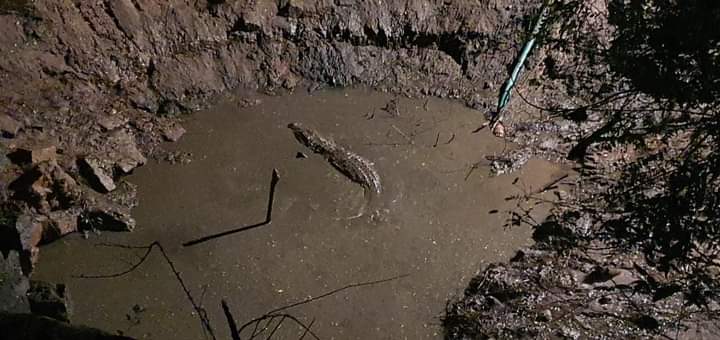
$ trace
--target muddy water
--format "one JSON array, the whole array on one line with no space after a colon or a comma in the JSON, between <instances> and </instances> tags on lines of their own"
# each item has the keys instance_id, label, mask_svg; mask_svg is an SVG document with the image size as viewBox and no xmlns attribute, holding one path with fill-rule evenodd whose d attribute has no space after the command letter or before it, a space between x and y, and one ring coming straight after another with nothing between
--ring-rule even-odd
<instances>
[{"instance_id":1,"label":"muddy water","mask_svg":"<svg viewBox=\"0 0 720 340\"><path fill-rule=\"evenodd\" d=\"M398 99L399 117L394 117L381 109L393 98L385 94L360 89L323 91L309 95L303 92L281 97L261 97L262 104L242 109L231 99L186 121L188 132L180 142L167 147L192 154L192 163L180 165L149 163L127 180L139 186L140 206L133 211L139 223L136 232L92 235L86 240L76 234L44 248L36 278L67 282L75 298L75 321L121 332L139 338L166 339L203 339L203 331L172 272L158 254L154 254L137 270L115 279L79 279L71 275L113 273L136 263L142 251L91 246L103 242L142 245L159 239L197 299L202 302L219 338L230 338L219 301L225 297L240 325L273 309L350 284L409 274L393 281L345 290L314 302L285 310L311 326L320 339L430 339L442 337L439 318L448 298L459 293L483 264L508 258L519 247L529 243L529 228L504 229L505 211L516 203L503 199L520 192L519 187L536 188L563 174L561 168L536 160L512 176L490 178L484 164L469 174L472 164L506 147L501 140L490 137L486 131L471 133L483 120L481 114L451 101ZM323 159L303 148L293 137L286 124L298 121L310 126L376 163L385 191L371 204L372 215L350 220L364 202L362 188L343 177ZM280 171L271 224L188 247L180 246L191 239L264 221L272 168ZM303 331L293 323L284 322L274 338L298 338ZM296 158L298 151L310 157ZM536 219L545 212L536 209Z\"/></svg>"}]
</instances>

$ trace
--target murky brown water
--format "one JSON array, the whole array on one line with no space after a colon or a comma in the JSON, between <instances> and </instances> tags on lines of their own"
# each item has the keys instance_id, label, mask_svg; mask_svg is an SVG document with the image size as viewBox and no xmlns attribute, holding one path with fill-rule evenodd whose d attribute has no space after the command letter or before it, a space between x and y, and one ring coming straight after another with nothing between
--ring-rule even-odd
<instances>
[{"instance_id":1,"label":"murky brown water","mask_svg":"<svg viewBox=\"0 0 720 340\"><path fill-rule=\"evenodd\" d=\"M203 339L202 329L175 278L159 254L154 254L136 271L117 279L78 279L70 275L108 273L127 268L139 258L130 250L92 247L95 243L108 242L141 245L160 240L197 299L202 300L219 338L229 338L219 299L227 299L240 325L275 308L349 284L406 274L410 276L390 282L351 289L287 311L307 323L315 319L312 329L321 339L428 339L441 338L440 317L448 297L461 293L468 281L484 263L506 259L519 247L529 243L529 228L503 229L505 214L487 214L492 209L503 211L515 204L503 199L520 191L512 182L517 175L526 187L538 187L563 174L561 169L545 162L532 161L515 176L489 178L483 165L466 179L471 164L505 148L502 140L490 137L487 131L471 133L483 120L481 114L451 101L399 99L400 117L393 117L381 110L392 97L365 90L330 90L309 95L304 92L282 97L261 97L262 105L241 109L230 101L194 116L186 124L188 135L168 148L192 152L194 160L186 165L147 164L127 180L139 186L140 205L134 212L139 224L136 232L92 235L88 241L76 234L43 248L36 278L67 282L75 299L75 321L141 338L164 339ZM381 218L345 219L357 212L363 200L362 189L296 142L286 124L295 121L307 124L376 163L385 190L373 207L379 210ZM263 221L272 168L280 172L271 224L185 248L180 244L202 236ZM288 322L276 334L276 338L297 338L301 330ZM136 315L130 312L136 303L147 309ZM298 150L311 156L306 159L295 158Z\"/></svg>"}]
</instances>

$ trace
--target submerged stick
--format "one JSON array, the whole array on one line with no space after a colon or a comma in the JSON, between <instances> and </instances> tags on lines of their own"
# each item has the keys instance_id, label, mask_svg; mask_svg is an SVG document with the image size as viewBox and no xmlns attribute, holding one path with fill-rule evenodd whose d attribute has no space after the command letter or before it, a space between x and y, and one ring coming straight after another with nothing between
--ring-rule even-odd
<instances>
[{"instance_id":1,"label":"submerged stick","mask_svg":"<svg viewBox=\"0 0 720 340\"><path fill-rule=\"evenodd\" d=\"M291 315L283 312L289 309L313 302L349 289L379 284L397 280L409 276L409 274L403 274L388 278L371 281L349 284L314 297L312 297L274 309L261 316L249 321L238 329L238 334L242 334L244 330L253 325L254 327L251 335L251 339L256 337L267 329L275 318L282 318L273 330L270 336L272 336L284 319L289 319L300 325L305 331L300 339L304 338L309 334L316 339L318 339L317 335L312 332L311 328L315 320L313 319L311 323L307 326ZM259 323L268 319L270 321L258 332Z\"/></svg>"},{"instance_id":2,"label":"submerged stick","mask_svg":"<svg viewBox=\"0 0 720 340\"><path fill-rule=\"evenodd\" d=\"M259 223L241 227L206 236L183 243L183 247L188 247L217 238L245 231L263 226L271 223L273 205L276 186L280 179L277 169L273 169L270 187L265 220Z\"/></svg>"},{"instance_id":3,"label":"submerged stick","mask_svg":"<svg viewBox=\"0 0 720 340\"><path fill-rule=\"evenodd\" d=\"M223 312L226 318L231 335L232 340L241 340L240 336L238 332L237 325L233 316L226 301L223 298L221 301L221 306L223 310Z\"/></svg>"},{"instance_id":4,"label":"submerged stick","mask_svg":"<svg viewBox=\"0 0 720 340\"><path fill-rule=\"evenodd\" d=\"M152 249L157 247L165 261L169 266L176 279L180 285L188 300L197 314L201 322L204 331L208 333L212 339L216 339L205 309L198 304L193 297L189 289L182 278L179 271L176 268L173 261L169 257L159 241L155 241L147 246L134 246L115 244L110 244L102 243L97 246L101 246L128 249L145 249L146 251L140 259L139 262L133 265L128 269L117 273L98 275L88 275L82 274L76 277L90 279L103 279L116 278L132 272L145 262L151 253Z\"/></svg>"},{"instance_id":5,"label":"submerged stick","mask_svg":"<svg viewBox=\"0 0 720 340\"><path fill-rule=\"evenodd\" d=\"M279 307L265 314L275 314L282 311L302 305L310 303L324 298L338 293L345 290L355 288L379 284L397 280L409 276L409 274L401 274L393 277L377 280L358 283L349 284L322 294L318 296L305 299L285 306Z\"/></svg>"}]
</instances>

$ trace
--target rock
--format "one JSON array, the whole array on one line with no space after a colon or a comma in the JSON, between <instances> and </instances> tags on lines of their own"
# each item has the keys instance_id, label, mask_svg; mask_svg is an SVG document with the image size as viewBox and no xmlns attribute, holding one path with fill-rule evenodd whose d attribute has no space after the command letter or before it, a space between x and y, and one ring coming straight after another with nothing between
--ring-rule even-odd
<instances>
[{"instance_id":1,"label":"rock","mask_svg":"<svg viewBox=\"0 0 720 340\"><path fill-rule=\"evenodd\" d=\"M552 312L548 309L545 310L537 316L536 320L542 322L548 322L552 320Z\"/></svg>"},{"instance_id":2,"label":"rock","mask_svg":"<svg viewBox=\"0 0 720 340\"><path fill-rule=\"evenodd\" d=\"M98 118L98 123L104 131L111 131L125 125L128 121L124 117L120 117L112 115L102 116Z\"/></svg>"},{"instance_id":3,"label":"rock","mask_svg":"<svg viewBox=\"0 0 720 340\"><path fill-rule=\"evenodd\" d=\"M616 269L597 266L588 274L583 278L582 282L586 284L596 285L604 283L611 280L621 273Z\"/></svg>"},{"instance_id":4,"label":"rock","mask_svg":"<svg viewBox=\"0 0 720 340\"><path fill-rule=\"evenodd\" d=\"M52 180L52 186L53 202L50 204L55 208L60 208L65 209L77 203L82 198L83 192L76 180L67 173L64 169L54 164L50 169L50 176ZM52 203L58 203L55 205Z\"/></svg>"},{"instance_id":5,"label":"rock","mask_svg":"<svg viewBox=\"0 0 720 340\"><path fill-rule=\"evenodd\" d=\"M75 325L42 316L31 314L0 313L0 339L46 340L60 340L64 339L83 340L132 340L132 338L119 335L114 335L97 329Z\"/></svg>"},{"instance_id":6,"label":"rock","mask_svg":"<svg viewBox=\"0 0 720 340\"><path fill-rule=\"evenodd\" d=\"M33 272L35 264L36 264L39 257L39 247L34 247L30 249L24 249L20 251L20 264L24 275L29 276Z\"/></svg>"},{"instance_id":7,"label":"rock","mask_svg":"<svg viewBox=\"0 0 720 340\"><path fill-rule=\"evenodd\" d=\"M178 124L169 124L171 125L167 126L163 129L163 135L165 139L172 142L176 142L184 135L186 131L183 127Z\"/></svg>"},{"instance_id":8,"label":"rock","mask_svg":"<svg viewBox=\"0 0 720 340\"><path fill-rule=\"evenodd\" d=\"M110 192L116 189L116 186L112 177L108 174L107 170L103 166L103 162L92 156L88 156L80 159L80 166L81 172L88 180L91 186L97 190L105 193Z\"/></svg>"},{"instance_id":9,"label":"rock","mask_svg":"<svg viewBox=\"0 0 720 340\"><path fill-rule=\"evenodd\" d=\"M15 137L18 133L22 126L23 125L11 117L5 114L0 114L0 134L4 137L10 138Z\"/></svg>"},{"instance_id":10,"label":"rock","mask_svg":"<svg viewBox=\"0 0 720 340\"><path fill-rule=\"evenodd\" d=\"M294 18L298 18L302 15L305 10L305 1L301 0L279 0L278 3L278 15L286 17Z\"/></svg>"},{"instance_id":11,"label":"rock","mask_svg":"<svg viewBox=\"0 0 720 340\"><path fill-rule=\"evenodd\" d=\"M30 203L42 211L49 211L50 209L49 202L47 201L47 197L52 191L51 187L52 183L50 178L39 171L34 171L28 175L35 178L30 184L27 189L28 198L26 202Z\"/></svg>"},{"instance_id":12,"label":"rock","mask_svg":"<svg viewBox=\"0 0 720 340\"><path fill-rule=\"evenodd\" d=\"M143 155L137 148L137 146L134 135L126 131L120 130L112 134L109 138L110 147L113 149L109 158L114 160L115 168L124 174L129 174L135 168L146 163L147 159Z\"/></svg>"},{"instance_id":13,"label":"rock","mask_svg":"<svg viewBox=\"0 0 720 340\"><path fill-rule=\"evenodd\" d=\"M31 249L37 246L41 242L44 226L47 222L47 218L43 216L37 215L30 213L26 213L19 216L16 221L16 229L20 238L20 244L22 249L25 250Z\"/></svg>"},{"instance_id":14,"label":"rock","mask_svg":"<svg viewBox=\"0 0 720 340\"><path fill-rule=\"evenodd\" d=\"M23 273L29 275L33 270L38 258L39 250L38 246L41 241L44 227L47 222L47 218L45 216L37 215L30 213L23 213L16 219L15 226L19 238L20 256L20 262Z\"/></svg>"},{"instance_id":15,"label":"rock","mask_svg":"<svg viewBox=\"0 0 720 340\"><path fill-rule=\"evenodd\" d=\"M40 142L36 141L17 148L8 156L15 164L35 164L46 161L52 162L56 161L57 154L57 150L56 146L45 142Z\"/></svg>"},{"instance_id":16,"label":"rock","mask_svg":"<svg viewBox=\"0 0 720 340\"><path fill-rule=\"evenodd\" d=\"M607 288L617 286L629 286L641 279L638 276L629 270L623 269L617 269L613 268L608 270L609 275L613 275L609 280L594 283L592 287L605 287ZM586 276L586 280L588 279Z\"/></svg>"},{"instance_id":17,"label":"rock","mask_svg":"<svg viewBox=\"0 0 720 340\"><path fill-rule=\"evenodd\" d=\"M80 216L79 223L79 228L83 230L124 231L131 231L135 228L136 222L131 216L129 210L109 202L105 202L99 204L99 205L89 209Z\"/></svg>"},{"instance_id":18,"label":"rock","mask_svg":"<svg viewBox=\"0 0 720 340\"><path fill-rule=\"evenodd\" d=\"M67 287L63 284L53 284L41 281L31 281L27 296L31 311L35 314L52 318L61 321L69 322L71 311L71 303Z\"/></svg>"},{"instance_id":19,"label":"rock","mask_svg":"<svg viewBox=\"0 0 720 340\"><path fill-rule=\"evenodd\" d=\"M497 122L493 128L492 127L492 132L496 137L501 138L505 137L505 128L502 122Z\"/></svg>"},{"instance_id":20,"label":"rock","mask_svg":"<svg viewBox=\"0 0 720 340\"><path fill-rule=\"evenodd\" d=\"M30 286L28 279L23 273L20 263L19 253L16 251L11 251L5 256L0 256L0 313L26 313L30 312L30 307L27 298L26 293Z\"/></svg>"},{"instance_id":21,"label":"rock","mask_svg":"<svg viewBox=\"0 0 720 340\"><path fill-rule=\"evenodd\" d=\"M118 170L125 174L128 174L132 172L138 165L138 163L132 160L127 158L125 158L118 160L115 164Z\"/></svg>"},{"instance_id":22,"label":"rock","mask_svg":"<svg viewBox=\"0 0 720 340\"><path fill-rule=\"evenodd\" d=\"M48 223L44 226L41 243L48 243L56 240L66 235L77 231L78 227L78 218L77 214L74 214L67 211L53 211L48 216Z\"/></svg>"},{"instance_id":23,"label":"rock","mask_svg":"<svg viewBox=\"0 0 720 340\"><path fill-rule=\"evenodd\" d=\"M45 212L56 209L66 209L77 202L82 196L82 191L76 181L59 166L53 162L41 162L34 167L28 170L10 184L9 188L14 191L14 198L22 200L34 207L40 211Z\"/></svg>"}]
</instances>

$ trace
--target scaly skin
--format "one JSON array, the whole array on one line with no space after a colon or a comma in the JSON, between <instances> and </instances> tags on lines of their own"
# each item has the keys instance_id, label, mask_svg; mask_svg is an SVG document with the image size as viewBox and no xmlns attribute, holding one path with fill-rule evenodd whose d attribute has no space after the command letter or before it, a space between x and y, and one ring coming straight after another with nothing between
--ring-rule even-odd
<instances>
[{"instance_id":1,"label":"scaly skin","mask_svg":"<svg viewBox=\"0 0 720 340\"><path fill-rule=\"evenodd\" d=\"M321 155L327 159L330 164L340 172L351 180L361 185L365 189L366 203L361 210L360 214L354 217L362 216L366 207L370 202L374 195L380 194L382 190L379 173L375 170L373 163L337 144L332 139L321 136L313 130L306 127L299 123L291 123L288 126L293 132L297 140L314 152Z\"/></svg>"}]
</instances>

